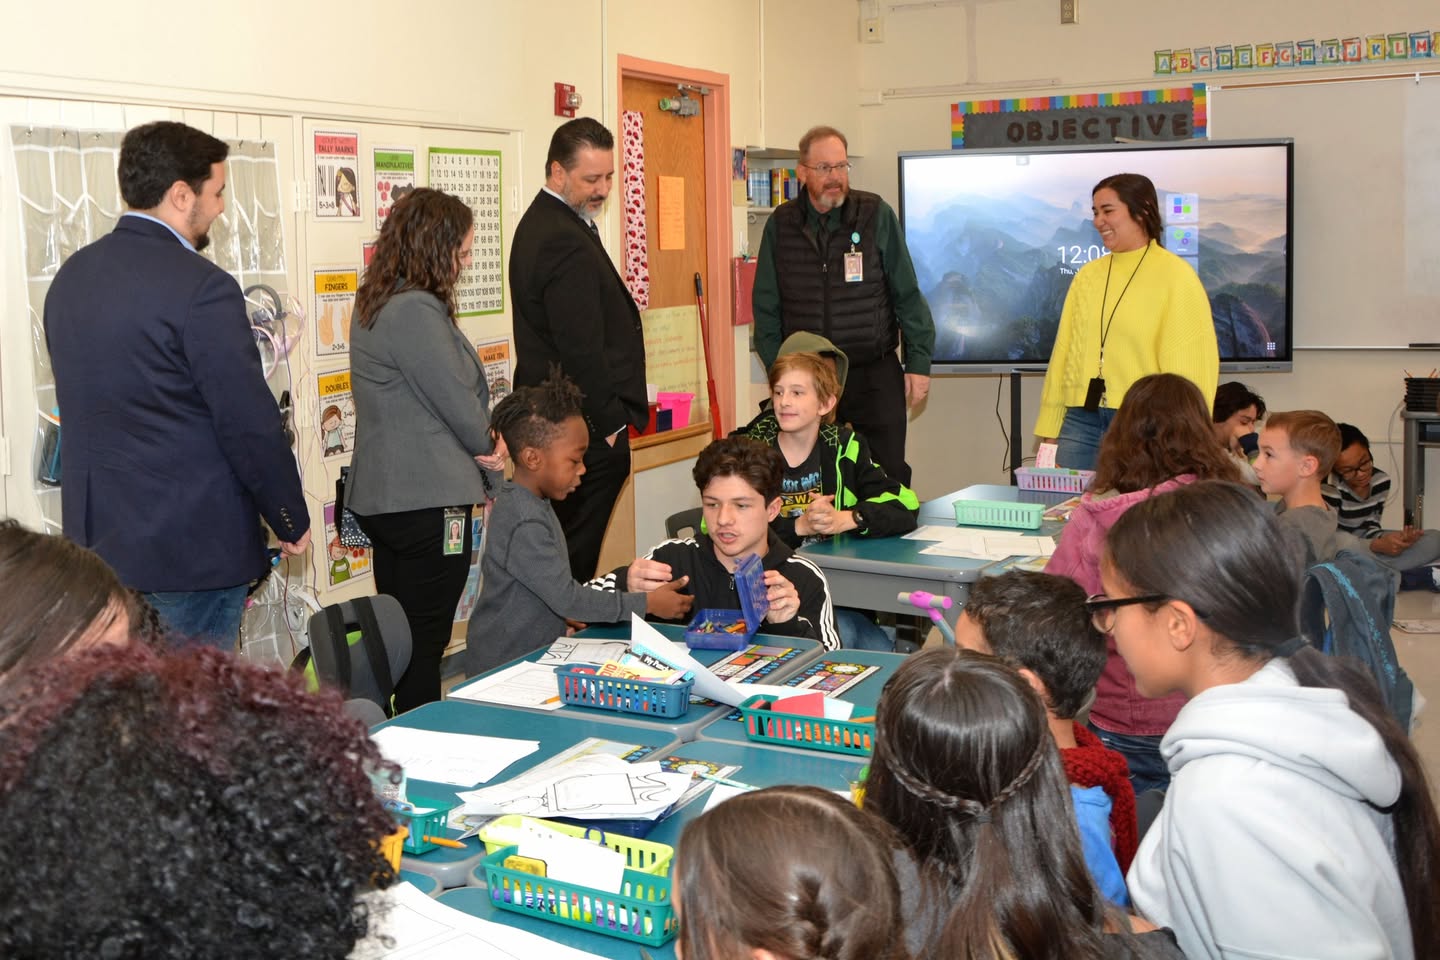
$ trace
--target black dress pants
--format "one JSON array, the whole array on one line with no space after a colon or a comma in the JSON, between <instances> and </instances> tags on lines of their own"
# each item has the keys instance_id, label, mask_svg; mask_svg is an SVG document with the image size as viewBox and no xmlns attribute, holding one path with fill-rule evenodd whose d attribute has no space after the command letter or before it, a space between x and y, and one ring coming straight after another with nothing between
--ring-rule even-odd
<instances>
[{"instance_id":1,"label":"black dress pants","mask_svg":"<svg viewBox=\"0 0 1440 960\"><path fill-rule=\"evenodd\" d=\"M890 353L872 363L850 366L837 411L837 420L848 424L868 441L873 458L889 476L909 487L911 478L911 469L905 459L905 446L908 417L904 386L904 375L897 355Z\"/></svg>"},{"instance_id":2,"label":"black dress pants","mask_svg":"<svg viewBox=\"0 0 1440 960\"><path fill-rule=\"evenodd\" d=\"M440 668L444 650L450 642L455 614L467 578L472 552L471 505L457 505L464 513L463 543L459 554L444 555L444 507L357 517L361 527L372 542L372 559L377 592L394 596L403 608L412 633L412 654L408 670L397 680L395 694L396 714L441 699Z\"/></svg>"},{"instance_id":3,"label":"black dress pants","mask_svg":"<svg viewBox=\"0 0 1440 960\"><path fill-rule=\"evenodd\" d=\"M613 447L603 438L592 438L584 456L585 473L581 479L580 486L564 500L551 502L566 538L572 575L578 581L583 582L595 577L603 540L612 511L630 471L631 459L627 431L622 431L616 438Z\"/></svg>"}]
</instances>

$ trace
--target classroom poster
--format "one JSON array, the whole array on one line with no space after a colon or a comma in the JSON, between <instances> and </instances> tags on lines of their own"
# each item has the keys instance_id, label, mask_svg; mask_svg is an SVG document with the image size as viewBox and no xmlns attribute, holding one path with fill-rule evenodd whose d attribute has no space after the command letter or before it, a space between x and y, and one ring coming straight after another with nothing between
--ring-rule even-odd
<instances>
[{"instance_id":1,"label":"classroom poster","mask_svg":"<svg viewBox=\"0 0 1440 960\"><path fill-rule=\"evenodd\" d=\"M318 218L343 219L360 219L359 190L358 133L341 131L315 131L314 136L314 180L313 187L315 196L314 215Z\"/></svg>"},{"instance_id":2,"label":"classroom poster","mask_svg":"<svg viewBox=\"0 0 1440 960\"><path fill-rule=\"evenodd\" d=\"M362 277L364 270L368 268L374 256L377 243L377 240L367 240L361 242L360 246L362 267L360 268Z\"/></svg>"},{"instance_id":3,"label":"classroom poster","mask_svg":"<svg viewBox=\"0 0 1440 960\"><path fill-rule=\"evenodd\" d=\"M490 406L492 410L499 401L512 392L512 384L510 362L510 346L508 338L490 341L476 342L476 350L485 373L490 399Z\"/></svg>"},{"instance_id":4,"label":"classroom poster","mask_svg":"<svg viewBox=\"0 0 1440 960\"><path fill-rule=\"evenodd\" d=\"M474 237L471 263L463 269L455 290L457 315L463 317L503 312L504 277L503 270L501 201L502 191L500 151L432 147L429 151L429 187L457 196L471 208L474 214Z\"/></svg>"},{"instance_id":5,"label":"classroom poster","mask_svg":"<svg viewBox=\"0 0 1440 960\"><path fill-rule=\"evenodd\" d=\"M321 436L322 458L328 459L345 455L354 451L355 413L349 370L317 375L319 416L318 421Z\"/></svg>"},{"instance_id":6,"label":"classroom poster","mask_svg":"<svg viewBox=\"0 0 1440 960\"><path fill-rule=\"evenodd\" d=\"M649 309L641 313L645 347L647 380L656 385L658 392L694 393L689 423L705 422L709 415L706 405L705 377L700 350L698 307L691 305Z\"/></svg>"},{"instance_id":7,"label":"classroom poster","mask_svg":"<svg viewBox=\"0 0 1440 960\"><path fill-rule=\"evenodd\" d=\"M453 622L458 623L468 621L478 601L478 595L481 579L480 565L483 545L483 513L477 509L471 519L471 540L472 544L471 561L465 586L456 610Z\"/></svg>"},{"instance_id":8,"label":"classroom poster","mask_svg":"<svg viewBox=\"0 0 1440 960\"><path fill-rule=\"evenodd\" d=\"M394 203L415 190L415 152L413 148L401 147L374 147L373 152L373 162L375 189L375 226L377 231L381 229Z\"/></svg>"},{"instance_id":9,"label":"classroom poster","mask_svg":"<svg viewBox=\"0 0 1440 960\"><path fill-rule=\"evenodd\" d=\"M327 584L333 587L348 581L370 576L372 572L369 548L348 547L340 543L335 522L335 505L332 500L323 504L324 541L326 545L324 559L327 571Z\"/></svg>"},{"instance_id":10,"label":"classroom poster","mask_svg":"<svg viewBox=\"0 0 1440 960\"><path fill-rule=\"evenodd\" d=\"M358 270L354 268L332 267L313 271L314 305L312 313L315 323L315 350L317 358L322 359L333 356L347 356L349 349L349 331L359 280Z\"/></svg>"}]
</instances>

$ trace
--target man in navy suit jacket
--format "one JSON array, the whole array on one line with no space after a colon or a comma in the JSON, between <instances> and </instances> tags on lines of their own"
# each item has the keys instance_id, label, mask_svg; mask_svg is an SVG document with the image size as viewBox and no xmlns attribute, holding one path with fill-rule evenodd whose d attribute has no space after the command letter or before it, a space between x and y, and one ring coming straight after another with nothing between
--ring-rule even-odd
<instances>
[{"instance_id":1,"label":"man in navy suit jacket","mask_svg":"<svg viewBox=\"0 0 1440 960\"><path fill-rule=\"evenodd\" d=\"M546 161L547 181L518 224L511 248L509 284L515 315L516 367L513 380L517 386L537 386L547 378L553 364L580 386L590 442L583 461L586 471L577 490L552 505L567 539L572 576L583 582L593 578L610 515L631 468L627 426L644 427L648 418L643 330L636 306L593 225L610 191L614 173L613 135L595 119L581 118L565 123L553 134Z\"/></svg>"},{"instance_id":2,"label":"man in navy suit jacket","mask_svg":"<svg viewBox=\"0 0 1440 960\"><path fill-rule=\"evenodd\" d=\"M275 400L265 383L239 286L233 278L196 252L208 243L208 227L224 209L226 143L182 123L156 122L132 129L123 140L117 175L127 210L110 234L71 255L57 273L46 299L44 320L63 425L61 439L63 527L67 537L94 550L115 568L124 584L145 594L175 636L234 649L248 585L268 571L262 515L290 555L302 554L309 544L309 514Z\"/></svg>"}]
</instances>

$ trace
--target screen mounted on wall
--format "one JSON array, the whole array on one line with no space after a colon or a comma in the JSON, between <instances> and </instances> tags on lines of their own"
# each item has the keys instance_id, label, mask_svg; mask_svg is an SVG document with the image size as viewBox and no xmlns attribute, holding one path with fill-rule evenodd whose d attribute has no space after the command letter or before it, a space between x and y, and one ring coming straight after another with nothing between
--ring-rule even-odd
<instances>
[{"instance_id":1,"label":"screen mounted on wall","mask_svg":"<svg viewBox=\"0 0 1440 960\"><path fill-rule=\"evenodd\" d=\"M1101 147L974 150L899 155L900 217L922 290L931 307L937 331L934 361L940 372L982 372L1047 365L1071 278L1086 263L1108 254L1091 222L1091 190L1098 181L1116 172L1142 173L1154 182L1161 207L1164 246L1195 268L1210 298L1223 367L1232 370L1290 368L1293 339L1291 233L1293 142L1286 140L1114 145Z\"/></svg>"}]
</instances>

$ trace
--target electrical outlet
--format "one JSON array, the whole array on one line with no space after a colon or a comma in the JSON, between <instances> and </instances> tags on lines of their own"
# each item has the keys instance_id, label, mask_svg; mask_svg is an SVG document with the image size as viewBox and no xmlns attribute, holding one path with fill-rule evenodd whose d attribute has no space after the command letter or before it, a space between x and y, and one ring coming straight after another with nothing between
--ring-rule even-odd
<instances>
[{"instance_id":1,"label":"electrical outlet","mask_svg":"<svg viewBox=\"0 0 1440 960\"><path fill-rule=\"evenodd\" d=\"M884 42L884 27L883 18L878 17L866 18L861 21L861 42L876 43Z\"/></svg>"},{"instance_id":2,"label":"electrical outlet","mask_svg":"<svg viewBox=\"0 0 1440 960\"><path fill-rule=\"evenodd\" d=\"M1078 0L1060 0L1060 21L1062 25L1067 24L1074 24L1078 22Z\"/></svg>"}]
</instances>

